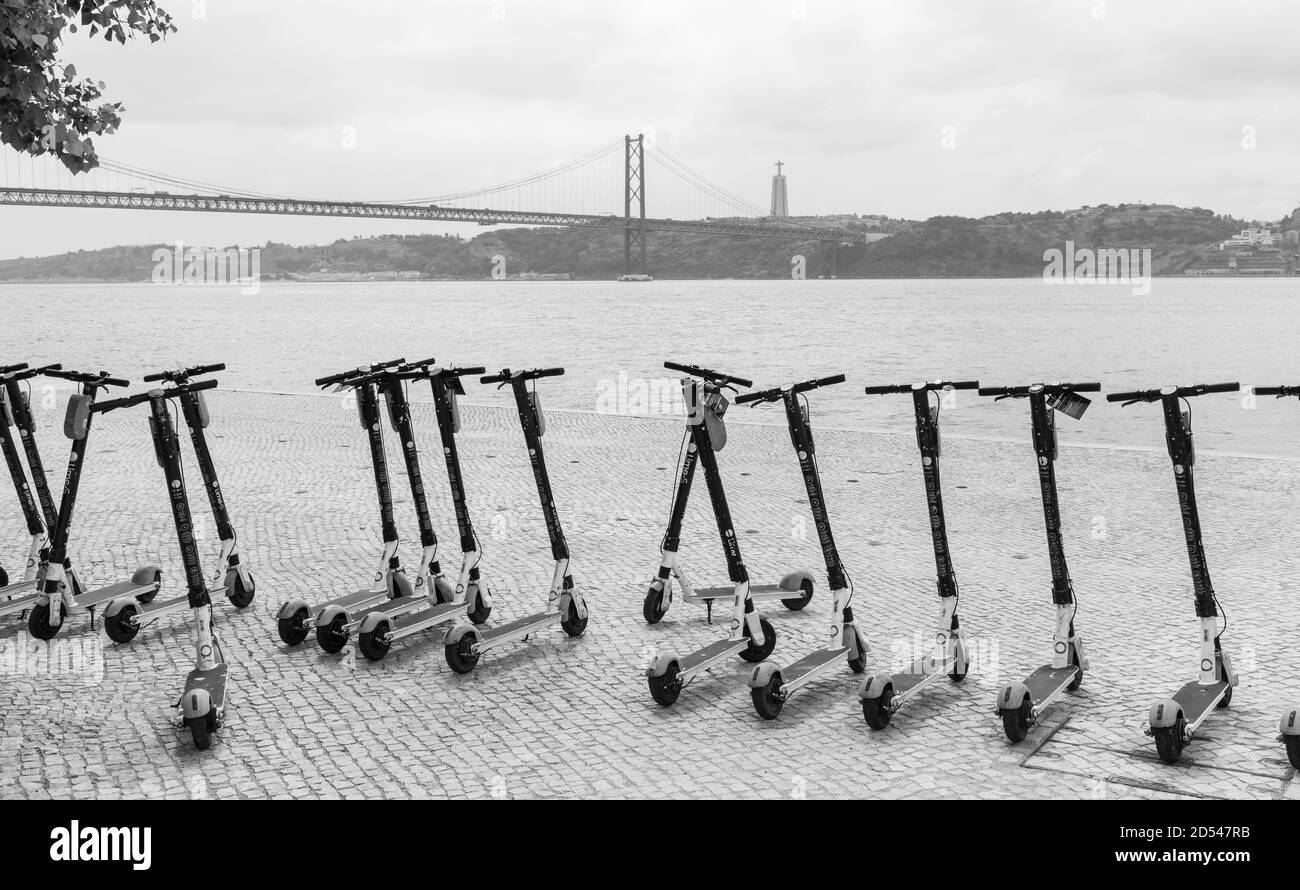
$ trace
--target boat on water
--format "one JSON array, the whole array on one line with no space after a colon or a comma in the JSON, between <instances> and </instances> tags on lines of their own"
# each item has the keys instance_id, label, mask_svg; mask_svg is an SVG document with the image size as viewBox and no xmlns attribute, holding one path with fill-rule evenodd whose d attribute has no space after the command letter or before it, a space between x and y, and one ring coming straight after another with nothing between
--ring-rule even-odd
<instances>
[{"instance_id":1,"label":"boat on water","mask_svg":"<svg viewBox=\"0 0 1300 890\"><path fill-rule=\"evenodd\" d=\"M621 282L651 282L654 280L651 275L642 273L621 274L617 280Z\"/></svg>"}]
</instances>

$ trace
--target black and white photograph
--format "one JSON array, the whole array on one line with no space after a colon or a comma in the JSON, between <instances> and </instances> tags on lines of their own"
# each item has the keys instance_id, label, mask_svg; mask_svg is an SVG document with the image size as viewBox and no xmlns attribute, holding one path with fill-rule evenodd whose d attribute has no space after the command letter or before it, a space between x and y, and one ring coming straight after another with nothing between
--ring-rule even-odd
<instances>
[{"instance_id":1,"label":"black and white photograph","mask_svg":"<svg viewBox=\"0 0 1300 890\"><path fill-rule=\"evenodd\" d=\"M938 801L995 801L1000 814L961 811L972 855L989 862L1013 830L1031 853L1077 836L1081 867L1286 865L1279 820L1246 802L1300 800L1300 526L1300 7L1277 0L0 0L0 443L9 478L0 487L0 810L44 868L186 874L173 840L197 801L887 801L910 807L893 820L877 807L861 853L903 859L932 848ZM222 865L251 864L282 819L327 835L339 816L300 806L292 816L249 813L253 847L232 842ZM676 819L660 829L669 849L698 831Z\"/></svg>"}]
</instances>

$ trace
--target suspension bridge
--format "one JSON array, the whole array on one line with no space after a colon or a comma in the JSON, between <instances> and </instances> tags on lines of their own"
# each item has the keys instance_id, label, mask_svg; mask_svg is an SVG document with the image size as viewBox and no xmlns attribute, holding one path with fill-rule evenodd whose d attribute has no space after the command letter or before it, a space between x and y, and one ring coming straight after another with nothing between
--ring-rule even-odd
<instances>
[{"instance_id":1,"label":"suspension bridge","mask_svg":"<svg viewBox=\"0 0 1300 890\"><path fill-rule=\"evenodd\" d=\"M640 135L619 139L563 164L491 186L426 197L375 201L321 200L240 190L156 172L101 157L100 167L74 177L52 158L5 155L0 186L0 205L94 208L368 218L474 223L484 226L547 226L615 229L623 232L625 273L648 273L648 231L753 237L828 244L833 248L864 242L863 234L842 228L803 224L788 218L768 215L764 209L719 186ZM656 180L656 206L671 215L647 216L647 179Z\"/></svg>"}]
</instances>

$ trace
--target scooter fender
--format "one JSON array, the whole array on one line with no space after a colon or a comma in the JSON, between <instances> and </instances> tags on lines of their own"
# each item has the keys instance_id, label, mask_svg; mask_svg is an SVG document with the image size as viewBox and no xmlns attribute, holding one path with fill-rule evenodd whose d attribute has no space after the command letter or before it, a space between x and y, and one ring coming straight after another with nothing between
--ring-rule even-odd
<instances>
[{"instance_id":1,"label":"scooter fender","mask_svg":"<svg viewBox=\"0 0 1300 890\"><path fill-rule=\"evenodd\" d=\"M999 711L1016 711L1021 707L1030 694L1028 689L1022 682L1015 682L1005 685L998 695L997 704Z\"/></svg>"},{"instance_id":2,"label":"scooter fender","mask_svg":"<svg viewBox=\"0 0 1300 890\"><path fill-rule=\"evenodd\" d=\"M438 576L433 579L436 599L438 603L449 603L454 601L456 596L455 585L442 576Z\"/></svg>"},{"instance_id":3,"label":"scooter fender","mask_svg":"<svg viewBox=\"0 0 1300 890\"><path fill-rule=\"evenodd\" d=\"M670 667L679 662L678 657L675 652L670 650L658 653L652 661L647 669L647 677L659 677L664 675Z\"/></svg>"},{"instance_id":4,"label":"scooter fender","mask_svg":"<svg viewBox=\"0 0 1300 890\"><path fill-rule=\"evenodd\" d=\"M186 720L205 716L212 711L212 702L208 690L200 688L194 688L186 691L183 695L181 701L182 715Z\"/></svg>"},{"instance_id":5,"label":"scooter fender","mask_svg":"<svg viewBox=\"0 0 1300 890\"><path fill-rule=\"evenodd\" d=\"M299 611L304 609L308 609L306 602L301 599L292 599L282 604L277 612L276 616L277 620L290 618Z\"/></svg>"},{"instance_id":6,"label":"scooter fender","mask_svg":"<svg viewBox=\"0 0 1300 890\"><path fill-rule=\"evenodd\" d=\"M476 640L480 637L473 624L466 622L461 622L454 626L446 635L443 643L447 646L456 646L464 637L469 636Z\"/></svg>"},{"instance_id":7,"label":"scooter fender","mask_svg":"<svg viewBox=\"0 0 1300 890\"><path fill-rule=\"evenodd\" d=\"M588 615L588 611L583 598L571 591L567 591L561 595L559 602L559 612L562 614L567 614L571 602L575 604L579 618L585 619Z\"/></svg>"},{"instance_id":8,"label":"scooter fender","mask_svg":"<svg viewBox=\"0 0 1300 890\"><path fill-rule=\"evenodd\" d=\"M1279 731L1284 736L1300 736L1300 707L1290 709L1282 718L1279 725Z\"/></svg>"},{"instance_id":9,"label":"scooter fender","mask_svg":"<svg viewBox=\"0 0 1300 890\"><path fill-rule=\"evenodd\" d=\"M1148 722L1152 729L1172 728L1176 723L1179 716L1183 713L1180 705L1172 699L1165 699L1154 704L1150 707Z\"/></svg>"},{"instance_id":10,"label":"scooter fender","mask_svg":"<svg viewBox=\"0 0 1300 890\"><path fill-rule=\"evenodd\" d=\"M380 623L388 620L384 614L380 612L371 612L365 616L359 626L358 633L362 634L371 633L378 627Z\"/></svg>"},{"instance_id":11,"label":"scooter fender","mask_svg":"<svg viewBox=\"0 0 1300 890\"><path fill-rule=\"evenodd\" d=\"M807 570L797 570L784 576L779 583L780 589L793 592L802 590L803 584L806 581L813 584L813 577Z\"/></svg>"},{"instance_id":12,"label":"scooter fender","mask_svg":"<svg viewBox=\"0 0 1300 890\"><path fill-rule=\"evenodd\" d=\"M318 627L327 627L333 622L335 618L341 615L346 616L347 610L337 605L331 605L323 608L318 614L314 623Z\"/></svg>"},{"instance_id":13,"label":"scooter fender","mask_svg":"<svg viewBox=\"0 0 1300 890\"><path fill-rule=\"evenodd\" d=\"M773 675L779 675L779 670L774 664L764 662L755 666L751 673L747 682L750 688L762 688L767 686Z\"/></svg>"},{"instance_id":14,"label":"scooter fender","mask_svg":"<svg viewBox=\"0 0 1300 890\"><path fill-rule=\"evenodd\" d=\"M162 572L160 567L156 566L146 566L137 569L134 573L131 580L134 585L143 586L157 584L161 583Z\"/></svg>"},{"instance_id":15,"label":"scooter fender","mask_svg":"<svg viewBox=\"0 0 1300 890\"><path fill-rule=\"evenodd\" d=\"M876 674L863 681L860 687L859 696L860 699L877 699L884 695L885 687L892 682L892 676L885 674Z\"/></svg>"},{"instance_id":16,"label":"scooter fender","mask_svg":"<svg viewBox=\"0 0 1300 890\"><path fill-rule=\"evenodd\" d=\"M139 611L139 601L132 597L118 597L109 601L104 610L103 614L105 619L112 618L119 614L125 607L130 606Z\"/></svg>"}]
</instances>

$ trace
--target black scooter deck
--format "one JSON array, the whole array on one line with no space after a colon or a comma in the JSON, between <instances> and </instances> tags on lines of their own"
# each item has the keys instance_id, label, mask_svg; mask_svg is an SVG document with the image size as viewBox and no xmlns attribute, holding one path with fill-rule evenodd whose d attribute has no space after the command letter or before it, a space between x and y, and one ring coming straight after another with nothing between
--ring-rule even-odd
<instances>
[{"instance_id":1,"label":"black scooter deck","mask_svg":"<svg viewBox=\"0 0 1300 890\"><path fill-rule=\"evenodd\" d=\"M893 675L891 679L895 694L905 693L929 680L934 673L939 671L927 671L931 664L931 660L928 656L913 661L910 671Z\"/></svg>"},{"instance_id":2,"label":"black scooter deck","mask_svg":"<svg viewBox=\"0 0 1300 890\"><path fill-rule=\"evenodd\" d=\"M804 593L800 590L787 590L782 588L777 584L756 584L749 587L750 596L762 596L779 595L791 599L799 599ZM735 593L735 586L699 588L695 589L691 595L692 599L706 600L731 599Z\"/></svg>"},{"instance_id":3,"label":"black scooter deck","mask_svg":"<svg viewBox=\"0 0 1300 890\"><path fill-rule=\"evenodd\" d=\"M465 603L440 603L415 610L387 619L394 631L402 629L427 622L449 621L461 616L465 613ZM383 612L382 607L368 611L377 612Z\"/></svg>"},{"instance_id":4,"label":"black scooter deck","mask_svg":"<svg viewBox=\"0 0 1300 890\"><path fill-rule=\"evenodd\" d=\"M377 592L367 589L363 589L319 605L312 609L312 616L320 614L327 607L336 606L346 610L380 596L387 596L383 592Z\"/></svg>"},{"instance_id":5,"label":"black scooter deck","mask_svg":"<svg viewBox=\"0 0 1300 890\"><path fill-rule=\"evenodd\" d=\"M220 710L224 705L224 699L228 669L227 664L223 663L206 670L193 670L187 675L185 687L186 693L196 689L202 689L207 691L211 699L214 710Z\"/></svg>"},{"instance_id":6,"label":"black scooter deck","mask_svg":"<svg viewBox=\"0 0 1300 890\"><path fill-rule=\"evenodd\" d=\"M1071 665L1060 668L1055 668L1050 665L1044 665L1029 675L1023 682L1034 702L1039 703L1056 695L1067 687L1074 679L1078 672L1077 666Z\"/></svg>"},{"instance_id":7,"label":"black scooter deck","mask_svg":"<svg viewBox=\"0 0 1300 890\"><path fill-rule=\"evenodd\" d=\"M1195 680L1186 684L1173 695L1173 699L1182 707L1185 720L1191 724L1197 723L1204 715L1214 708L1227 692L1229 684L1223 681L1204 686Z\"/></svg>"},{"instance_id":8,"label":"black scooter deck","mask_svg":"<svg viewBox=\"0 0 1300 890\"><path fill-rule=\"evenodd\" d=\"M159 589L159 585L155 584L140 585L130 581L125 581L102 588L89 591L76 598L77 605L86 608L90 608L117 598L130 596L138 598L139 596Z\"/></svg>"},{"instance_id":9,"label":"black scooter deck","mask_svg":"<svg viewBox=\"0 0 1300 890\"><path fill-rule=\"evenodd\" d=\"M684 673L721 657L737 646L737 641L726 638L710 644L681 658L679 664L679 670ZM743 649L748 645L747 641L741 641L746 644L739 648Z\"/></svg>"},{"instance_id":10,"label":"black scooter deck","mask_svg":"<svg viewBox=\"0 0 1300 890\"><path fill-rule=\"evenodd\" d=\"M847 653L848 647L839 647L834 649L825 649L817 650L808 654L781 670L785 682L791 682L824 666L838 659Z\"/></svg>"},{"instance_id":11,"label":"black scooter deck","mask_svg":"<svg viewBox=\"0 0 1300 890\"><path fill-rule=\"evenodd\" d=\"M516 633L528 626L535 625L540 629L559 620L559 613L540 613L515 620L505 624L485 629L480 631L481 641L485 643Z\"/></svg>"}]
</instances>

